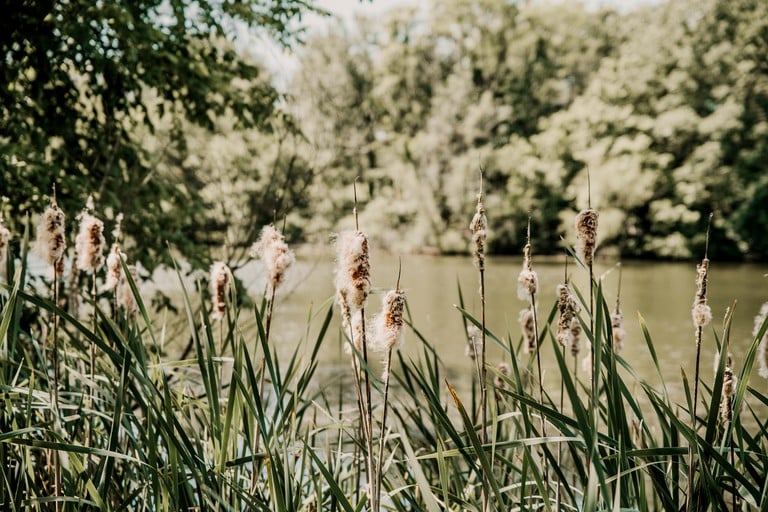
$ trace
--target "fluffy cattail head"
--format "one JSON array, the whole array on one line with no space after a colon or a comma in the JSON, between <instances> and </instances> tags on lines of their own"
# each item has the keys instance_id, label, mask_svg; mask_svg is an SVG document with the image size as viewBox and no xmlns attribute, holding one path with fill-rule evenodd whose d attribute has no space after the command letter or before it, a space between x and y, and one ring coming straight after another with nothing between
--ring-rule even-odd
<instances>
[{"instance_id":1,"label":"fluffy cattail head","mask_svg":"<svg viewBox=\"0 0 768 512\"><path fill-rule=\"evenodd\" d=\"M733 398L736 390L737 378L733 373L733 361L730 353L724 369L723 378L721 404L721 416L722 420L728 422L732 420L733 416Z\"/></svg>"},{"instance_id":2,"label":"fluffy cattail head","mask_svg":"<svg viewBox=\"0 0 768 512\"><path fill-rule=\"evenodd\" d=\"M579 353L581 348L581 339L582 327L580 321L575 315L571 320L570 330L571 352L572 356L576 357Z\"/></svg>"},{"instance_id":3,"label":"fluffy cattail head","mask_svg":"<svg viewBox=\"0 0 768 512\"><path fill-rule=\"evenodd\" d=\"M217 261L212 265L210 275L210 282L212 297L213 308L212 315L213 319L218 320L222 320L226 313L227 299L229 294L231 277L231 272L228 266L222 261Z\"/></svg>"},{"instance_id":4,"label":"fluffy cattail head","mask_svg":"<svg viewBox=\"0 0 768 512\"><path fill-rule=\"evenodd\" d=\"M696 281L697 289L692 310L692 315L694 326L698 328L704 327L711 321L712 317L711 309L707 303L707 284L709 260L705 257L697 267L697 274Z\"/></svg>"},{"instance_id":5,"label":"fluffy cattail head","mask_svg":"<svg viewBox=\"0 0 768 512\"><path fill-rule=\"evenodd\" d=\"M598 211L590 208L580 211L575 220L575 225L577 238L576 241L576 250L585 265L590 265L593 261L597 240Z\"/></svg>"},{"instance_id":6,"label":"fluffy cattail head","mask_svg":"<svg viewBox=\"0 0 768 512\"><path fill-rule=\"evenodd\" d=\"M54 201L44 212L41 217L37 228L36 247L36 251L41 258L54 268L57 274L60 274L59 270L62 270L63 259L66 248L66 241L64 231L65 216L63 212Z\"/></svg>"},{"instance_id":7,"label":"fluffy cattail head","mask_svg":"<svg viewBox=\"0 0 768 512\"><path fill-rule=\"evenodd\" d=\"M557 303L559 315L557 338L558 341L563 348L571 348L573 335L571 327L572 321L578 309L578 304L574 299L567 285L560 283L557 287Z\"/></svg>"},{"instance_id":8,"label":"fluffy cattail head","mask_svg":"<svg viewBox=\"0 0 768 512\"><path fill-rule=\"evenodd\" d=\"M4 226L2 218L0 216L0 266L5 267L5 262L8 245L11 237L10 231Z\"/></svg>"},{"instance_id":9,"label":"fluffy cattail head","mask_svg":"<svg viewBox=\"0 0 768 512\"><path fill-rule=\"evenodd\" d=\"M527 243L524 248L524 256L523 267L518 276L518 296L520 300L529 300L533 295L537 293L538 283L537 273L532 270L531 257L531 244Z\"/></svg>"},{"instance_id":10,"label":"fluffy cattail head","mask_svg":"<svg viewBox=\"0 0 768 512\"><path fill-rule=\"evenodd\" d=\"M103 253L104 247L106 242L103 233L104 226L102 221L90 214L88 210L84 210L78 217L80 224L78 235L76 236L77 268L82 271L88 271L94 273L100 269L104 262Z\"/></svg>"},{"instance_id":11,"label":"fluffy cattail head","mask_svg":"<svg viewBox=\"0 0 768 512\"><path fill-rule=\"evenodd\" d=\"M274 292L284 280L287 270L292 266L295 261L295 256L292 250L288 246L283 235L272 225L268 225L263 227L258 241L254 243L250 250L250 256L255 258L258 257L263 260L267 271L269 292Z\"/></svg>"},{"instance_id":12,"label":"fluffy cattail head","mask_svg":"<svg viewBox=\"0 0 768 512\"><path fill-rule=\"evenodd\" d=\"M362 231L357 230L353 231L344 231L338 234L336 239L337 251L336 288L338 297L344 297L351 312L355 312L364 308L371 287L370 274L369 246L367 237Z\"/></svg>"},{"instance_id":13,"label":"fluffy cattail head","mask_svg":"<svg viewBox=\"0 0 768 512\"><path fill-rule=\"evenodd\" d=\"M524 340L524 353L527 354L537 349L537 339L535 331L535 326L534 311L529 307L520 311L519 320Z\"/></svg>"},{"instance_id":14,"label":"fluffy cattail head","mask_svg":"<svg viewBox=\"0 0 768 512\"><path fill-rule=\"evenodd\" d=\"M118 285L122 275L122 268L121 259L126 260L126 255L121 251L119 246L117 243L113 243L110 251L107 257L106 264L107 262L107 273L105 287L108 290L114 289Z\"/></svg>"},{"instance_id":15,"label":"fluffy cattail head","mask_svg":"<svg viewBox=\"0 0 768 512\"><path fill-rule=\"evenodd\" d=\"M497 367L499 374L509 378L510 372L510 368L508 364L504 362L500 362ZM506 381L501 376L497 376L494 380L495 385L498 390L502 390L506 388Z\"/></svg>"},{"instance_id":16,"label":"fluffy cattail head","mask_svg":"<svg viewBox=\"0 0 768 512\"><path fill-rule=\"evenodd\" d=\"M137 304L134 295L127 277L122 275L116 291L118 299L118 306L124 310L131 317L135 316L137 309ZM136 266L130 264L127 268L135 284L138 284L138 274Z\"/></svg>"},{"instance_id":17,"label":"fluffy cattail head","mask_svg":"<svg viewBox=\"0 0 768 512\"><path fill-rule=\"evenodd\" d=\"M481 330L473 324L467 327L467 345L465 348L465 355L471 359L475 359L477 355L482 353L483 345L483 338Z\"/></svg>"},{"instance_id":18,"label":"fluffy cattail head","mask_svg":"<svg viewBox=\"0 0 768 512\"><path fill-rule=\"evenodd\" d=\"M758 355L758 361L759 375L764 378L768 378L768 328L759 342ZM768 301L762 305L762 306L758 314L754 320L753 337L757 337L763 324L768 316Z\"/></svg>"},{"instance_id":19,"label":"fluffy cattail head","mask_svg":"<svg viewBox=\"0 0 768 512\"><path fill-rule=\"evenodd\" d=\"M404 323L403 314L405 302L405 293L400 289L387 292L382 300L382 310L375 320L375 331L373 341L373 348L381 351L397 349L401 346L404 338Z\"/></svg>"},{"instance_id":20,"label":"fluffy cattail head","mask_svg":"<svg viewBox=\"0 0 768 512\"><path fill-rule=\"evenodd\" d=\"M482 194L478 194L477 199L476 211L471 221L469 228L472 234L473 246L473 255L475 264L479 270L485 270L485 246L486 242L488 225L484 205Z\"/></svg>"},{"instance_id":21,"label":"fluffy cattail head","mask_svg":"<svg viewBox=\"0 0 768 512\"><path fill-rule=\"evenodd\" d=\"M626 333L623 324L623 316L618 304L617 304L615 309L611 316L613 349L616 353L622 350Z\"/></svg>"}]
</instances>

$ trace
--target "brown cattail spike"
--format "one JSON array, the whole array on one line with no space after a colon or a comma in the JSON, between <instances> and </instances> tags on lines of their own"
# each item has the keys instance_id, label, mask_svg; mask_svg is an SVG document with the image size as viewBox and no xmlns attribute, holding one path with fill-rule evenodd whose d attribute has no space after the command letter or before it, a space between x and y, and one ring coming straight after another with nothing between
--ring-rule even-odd
<instances>
[{"instance_id":1,"label":"brown cattail spike","mask_svg":"<svg viewBox=\"0 0 768 512\"><path fill-rule=\"evenodd\" d=\"M537 346L537 342L535 330L535 324L534 313L532 309L529 307L520 311L519 320L524 340L524 353L528 354L536 350Z\"/></svg>"},{"instance_id":2,"label":"brown cattail spike","mask_svg":"<svg viewBox=\"0 0 768 512\"><path fill-rule=\"evenodd\" d=\"M532 269L531 256L531 245L529 241L524 248L524 256L523 267L518 276L518 298L521 300L530 300L532 296L537 293L538 283L537 273Z\"/></svg>"},{"instance_id":3,"label":"brown cattail spike","mask_svg":"<svg viewBox=\"0 0 768 512\"><path fill-rule=\"evenodd\" d=\"M692 314L693 322L695 327L705 327L712 319L711 309L707 303L707 286L709 259L705 257L697 267L697 275L696 280L697 290L692 310Z\"/></svg>"},{"instance_id":4,"label":"brown cattail spike","mask_svg":"<svg viewBox=\"0 0 768 512\"><path fill-rule=\"evenodd\" d=\"M558 325L558 329L556 337L561 346L565 349L573 347L573 339L574 335L573 328L573 321L579 308L577 303L574 299L567 285L561 284L557 286L557 303L559 315ZM576 336L580 335L580 324L578 327L579 331ZM576 320L577 325L579 320Z\"/></svg>"},{"instance_id":5,"label":"brown cattail spike","mask_svg":"<svg viewBox=\"0 0 768 512\"><path fill-rule=\"evenodd\" d=\"M758 353L757 357L758 361L759 375L764 378L768 378L768 328L759 342ZM757 337L760 333L761 328L768 317L768 301L762 305L762 306L758 314L754 320L753 337Z\"/></svg>"},{"instance_id":6,"label":"brown cattail spike","mask_svg":"<svg viewBox=\"0 0 768 512\"><path fill-rule=\"evenodd\" d=\"M509 377L510 373L510 368L508 364L504 362L500 362L497 367L497 369L500 375L494 379L494 384L498 390L503 390L507 387L505 379L501 377L502 375L505 377Z\"/></svg>"},{"instance_id":7,"label":"brown cattail spike","mask_svg":"<svg viewBox=\"0 0 768 512\"><path fill-rule=\"evenodd\" d=\"M122 268L121 259L126 260L126 255L121 251L119 246L117 243L113 243L106 260L107 266L107 273L105 287L107 290L111 290L117 287L120 281L122 274Z\"/></svg>"},{"instance_id":8,"label":"brown cattail spike","mask_svg":"<svg viewBox=\"0 0 768 512\"><path fill-rule=\"evenodd\" d=\"M488 227L482 192L477 197L476 211L473 217L469 227L472 234L474 263L481 272L485 269L485 249Z\"/></svg>"},{"instance_id":9,"label":"brown cattail spike","mask_svg":"<svg viewBox=\"0 0 768 512\"><path fill-rule=\"evenodd\" d=\"M382 300L382 312L376 317L374 325L374 336L372 342L374 349L381 351L394 350L401 347L404 337L404 323L403 314L405 302L405 293L401 290L391 290L385 294Z\"/></svg>"},{"instance_id":10,"label":"brown cattail spike","mask_svg":"<svg viewBox=\"0 0 768 512\"><path fill-rule=\"evenodd\" d=\"M37 230L36 245L36 251L40 257L53 267L58 276L61 274L65 250L66 250L66 242L64 231L65 215L53 199L50 205L44 212L41 217Z\"/></svg>"},{"instance_id":11,"label":"brown cattail spike","mask_svg":"<svg viewBox=\"0 0 768 512\"><path fill-rule=\"evenodd\" d=\"M210 282L213 305L212 317L216 320L222 320L226 313L227 300L229 293L231 277L231 272L227 265L222 261L216 261L211 268Z\"/></svg>"},{"instance_id":12,"label":"brown cattail spike","mask_svg":"<svg viewBox=\"0 0 768 512\"><path fill-rule=\"evenodd\" d=\"M483 339L481 330L473 324L467 327L467 341L468 343L465 349L465 355L474 360L478 355L482 353Z\"/></svg>"},{"instance_id":13,"label":"brown cattail spike","mask_svg":"<svg viewBox=\"0 0 768 512\"><path fill-rule=\"evenodd\" d=\"M102 266L104 261L103 253L105 244L105 240L103 232L104 228L103 222L90 213L93 209L93 197L89 196L86 208L78 217L80 224L78 235L76 237L77 268L82 271L87 271L93 273L97 272Z\"/></svg>"},{"instance_id":14,"label":"brown cattail spike","mask_svg":"<svg viewBox=\"0 0 768 512\"><path fill-rule=\"evenodd\" d=\"M613 350L616 352L620 352L623 348L626 332L623 326L623 316L617 300L616 308L611 314Z\"/></svg>"},{"instance_id":15,"label":"brown cattail spike","mask_svg":"<svg viewBox=\"0 0 768 512\"><path fill-rule=\"evenodd\" d=\"M344 300L352 313L364 308L371 287L370 272L369 246L367 236L360 230L355 231L346 231L339 233L336 241L338 258L336 273L336 283L337 297Z\"/></svg>"},{"instance_id":16,"label":"brown cattail spike","mask_svg":"<svg viewBox=\"0 0 768 512\"><path fill-rule=\"evenodd\" d=\"M736 390L737 378L733 373L733 362L731 354L729 354L724 370L723 377L722 391L721 408L721 417L723 421L728 422L732 421L733 415L733 399Z\"/></svg>"},{"instance_id":17,"label":"brown cattail spike","mask_svg":"<svg viewBox=\"0 0 768 512\"><path fill-rule=\"evenodd\" d=\"M5 268L5 263L7 250L11 235L10 231L4 226L2 217L0 217L0 267Z\"/></svg>"},{"instance_id":18,"label":"brown cattail spike","mask_svg":"<svg viewBox=\"0 0 768 512\"><path fill-rule=\"evenodd\" d=\"M576 250L583 263L588 266L593 262L594 254L597 242L598 212L590 208L583 210L576 216L575 225L577 236Z\"/></svg>"},{"instance_id":19,"label":"brown cattail spike","mask_svg":"<svg viewBox=\"0 0 768 512\"><path fill-rule=\"evenodd\" d=\"M570 330L571 350L572 356L577 357L580 352L581 348L581 341L582 327L580 321L575 315L571 320Z\"/></svg>"}]
</instances>

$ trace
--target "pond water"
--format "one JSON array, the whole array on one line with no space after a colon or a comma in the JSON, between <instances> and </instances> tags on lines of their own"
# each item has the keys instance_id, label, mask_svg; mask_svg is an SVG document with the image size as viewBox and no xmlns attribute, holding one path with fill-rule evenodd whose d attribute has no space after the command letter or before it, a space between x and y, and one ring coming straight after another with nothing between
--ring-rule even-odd
<instances>
[{"instance_id":1,"label":"pond water","mask_svg":"<svg viewBox=\"0 0 768 512\"><path fill-rule=\"evenodd\" d=\"M682 402L681 367L693 379L695 359L694 329L691 318L691 306L695 292L695 263L625 261L622 266L621 302L627 334L622 354L642 379L654 384L661 384L641 331L638 313L644 318L659 356L662 373L672 393ZM469 257L403 255L401 286L405 290L414 325L438 351L450 379L455 379L457 387L466 389L474 368L472 361L465 356L466 339L461 315L454 305L459 303L459 286L462 291L466 308L479 317L478 275ZM768 264L722 264L714 261L710 265L709 298L714 320L705 330L702 346L702 378L711 382L716 333L721 337L723 318L728 307L735 307L731 336L731 349L739 370L752 338L753 320L763 302L768 301ZM304 251L300 253L295 267L278 295L273 323L272 340L280 350L290 353L306 333L310 311L317 315L310 322L310 337L316 332L333 298L333 255L329 251ZM521 335L517 314L526 304L517 298L517 276L521 267L521 257L490 257L486 265L487 328L500 337L511 337L516 346ZM379 311L382 294L395 285L398 269L398 255L373 252L371 256L373 291L368 303L367 317ZM534 269L538 272L540 292L538 298L540 323L544 322L554 304L556 287L563 279L563 261L541 258L534 260ZM335 309L333 323L320 354L319 376L349 375L348 357L340 351L338 313ZM616 299L619 274L615 261L598 261L595 267L596 276L602 276L607 301L612 307ZM260 262L252 262L238 272L252 297L258 297L265 287ZM559 380L555 377L557 369L551 343L546 341L541 351L546 383L556 391ZM416 357L421 353L420 340L411 332L407 332L404 350L406 356ZM569 269L575 286L586 291L588 282L586 270L571 265ZM488 362L492 364L510 358L501 348L489 343ZM763 392L768 391L768 384L753 371L750 384Z\"/></svg>"}]
</instances>

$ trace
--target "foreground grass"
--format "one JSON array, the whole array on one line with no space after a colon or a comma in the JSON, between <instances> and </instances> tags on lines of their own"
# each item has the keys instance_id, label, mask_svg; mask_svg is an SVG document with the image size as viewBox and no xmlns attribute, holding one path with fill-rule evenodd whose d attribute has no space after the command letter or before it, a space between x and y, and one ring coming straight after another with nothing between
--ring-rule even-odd
<instances>
[{"instance_id":1,"label":"foreground grass","mask_svg":"<svg viewBox=\"0 0 768 512\"><path fill-rule=\"evenodd\" d=\"M351 394L316 382L318 350L343 342L343 335L329 332L332 310L320 312L290 357L278 359L265 333L266 300L252 310L241 310L231 301L224 319L213 323L192 304L198 291L183 291L192 349L189 359L168 362L159 357L162 334L155 331L134 282L130 281L139 304L137 317L110 310L106 297L78 319L29 286L26 270L9 264L11 282L0 294L0 393L0 510L169 510L355 511L365 509L369 500L363 462L367 446L360 442L358 410L343 399ZM726 359L722 357L713 380L699 391L698 415L691 424L692 385L683 374L686 402L674 404L661 378L652 384L635 378L630 365L612 350L610 311L598 283L581 296L580 323L595 352L595 381L573 371L573 359L554 341L555 308L540 323L538 346L555 352L562 380L562 403L556 389L539 389L534 357L518 354L519 340L485 331L487 342L500 344L512 366L508 375L489 367L489 408L485 425L475 395L464 397L446 380L438 352L410 318L410 338L421 344L421 355L407 359L398 353L392 376L397 388L390 393L391 419L385 432L381 508L388 510L482 510L484 494L490 510L768 510L767 397L748 385L765 323L743 358L732 401L733 418L726 422L720 414ZM52 321L59 316L60 372L58 402L53 392ZM383 387L372 371L374 421L381 421ZM728 316L716 341L722 352L728 352L730 321ZM649 354L658 369L658 354L641 318ZM89 375L89 350L93 343L97 354L93 381ZM237 327L247 321L256 323L256 336L246 335ZM480 327L482 323L459 307L464 322ZM593 318L589 312L590 296L595 303Z\"/></svg>"}]
</instances>

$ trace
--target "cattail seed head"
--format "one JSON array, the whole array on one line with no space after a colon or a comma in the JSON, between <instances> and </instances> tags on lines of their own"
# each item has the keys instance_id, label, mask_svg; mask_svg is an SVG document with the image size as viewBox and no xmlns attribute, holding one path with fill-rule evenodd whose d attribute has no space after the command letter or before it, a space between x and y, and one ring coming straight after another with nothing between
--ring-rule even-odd
<instances>
[{"instance_id":1,"label":"cattail seed head","mask_svg":"<svg viewBox=\"0 0 768 512\"><path fill-rule=\"evenodd\" d=\"M380 314L376 316L374 326L374 336L372 341L372 345L375 350L382 351L397 349L401 347L404 337L404 324L403 313L405 302L405 293L401 290L391 290L385 294L382 300L382 310Z\"/></svg>"},{"instance_id":2,"label":"cattail seed head","mask_svg":"<svg viewBox=\"0 0 768 512\"><path fill-rule=\"evenodd\" d=\"M558 329L556 337L558 341L563 348L568 348L572 346L573 334L571 326L576 313L578 312L578 304L574 299L567 285L559 284L557 287L557 305L559 314Z\"/></svg>"},{"instance_id":3,"label":"cattail seed head","mask_svg":"<svg viewBox=\"0 0 768 512\"><path fill-rule=\"evenodd\" d=\"M137 303L127 277L122 275L116 291L118 299L118 306L124 310L131 318L134 317L137 310ZM138 284L138 272L135 265L128 265L127 268L135 284Z\"/></svg>"},{"instance_id":4,"label":"cattail seed head","mask_svg":"<svg viewBox=\"0 0 768 512\"><path fill-rule=\"evenodd\" d=\"M40 219L37 229L36 246L35 244L37 254L50 265L51 265L59 276L66 249L66 241L64 232L65 214L54 201L50 206L45 210Z\"/></svg>"},{"instance_id":5,"label":"cattail seed head","mask_svg":"<svg viewBox=\"0 0 768 512\"><path fill-rule=\"evenodd\" d=\"M250 256L254 258L258 257L263 260L267 271L269 293L274 292L284 280L287 270L292 266L295 261L295 257L294 253L288 246L283 235L272 225L268 225L263 227L258 241L254 243L250 250Z\"/></svg>"},{"instance_id":6,"label":"cattail seed head","mask_svg":"<svg viewBox=\"0 0 768 512\"><path fill-rule=\"evenodd\" d=\"M519 320L524 340L524 353L528 354L537 349L537 342L535 330L535 326L534 311L529 307L520 311Z\"/></svg>"},{"instance_id":7,"label":"cattail seed head","mask_svg":"<svg viewBox=\"0 0 768 512\"><path fill-rule=\"evenodd\" d=\"M111 290L117 287L120 281L122 273L121 257L123 261L127 257L120 249L119 245L117 243L113 243L106 260L107 267L107 271L105 287L107 290Z\"/></svg>"},{"instance_id":8,"label":"cattail seed head","mask_svg":"<svg viewBox=\"0 0 768 512\"><path fill-rule=\"evenodd\" d=\"M0 266L5 267L5 262L8 245L11 238L11 234L9 230L4 226L2 218L0 216Z\"/></svg>"},{"instance_id":9,"label":"cattail seed head","mask_svg":"<svg viewBox=\"0 0 768 512\"><path fill-rule=\"evenodd\" d=\"M213 306L212 317L215 320L222 320L226 313L227 299L229 294L231 277L231 272L228 266L222 261L217 261L212 265L210 273L210 282Z\"/></svg>"},{"instance_id":10,"label":"cattail seed head","mask_svg":"<svg viewBox=\"0 0 768 512\"><path fill-rule=\"evenodd\" d=\"M355 312L364 308L371 287L370 274L369 246L367 236L361 231L343 231L336 236L337 254L336 285L337 297L344 295L347 304L351 312Z\"/></svg>"},{"instance_id":11,"label":"cattail seed head","mask_svg":"<svg viewBox=\"0 0 768 512\"><path fill-rule=\"evenodd\" d=\"M523 267L518 276L518 289L517 291L519 300L530 300L532 296L537 293L538 283L537 273L532 270L531 257L531 244L527 243L524 248L524 256Z\"/></svg>"},{"instance_id":12,"label":"cattail seed head","mask_svg":"<svg viewBox=\"0 0 768 512\"><path fill-rule=\"evenodd\" d=\"M476 326L474 324L467 326L467 340L468 344L465 348L465 355L471 359L475 359L477 355L482 354L483 342L482 331Z\"/></svg>"},{"instance_id":13,"label":"cattail seed head","mask_svg":"<svg viewBox=\"0 0 768 512\"><path fill-rule=\"evenodd\" d=\"M611 315L613 350L616 352L620 352L623 348L626 332L623 326L623 315L617 303L615 310Z\"/></svg>"},{"instance_id":14,"label":"cattail seed head","mask_svg":"<svg viewBox=\"0 0 768 512\"><path fill-rule=\"evenodd\" d=\"M737 378L733 373L733 361L730 353L724 369L723 378L721 403L721 407L720 411L722 420L728 422L732 420L733 416L733 398L736 390Z\"/></svg>"},{"instance_id":15,"label":"cattail seed head","mask_svg":"<svg viewBox=\"0 0 768 512\"><path fill-rule=\"evenodd\" d=\"M575 315L571 320L570 331L570 335L571 345L570 347L572 356L577 357L581 349L581 339L582 327L580 321Z\"/></svg>"},{"instance_id":16,"label":"cattail seed head","mask_svg":"<svg viewBox=\"0 0 768 512\"><path fill-rule=\"evenodd\" d=\"M694 326L698 328L706 326L712 319L711 309L707 303L707 284L709 260L705 257L697 267L697 275L696 280L697 290L692 310L692 315Z\"/></svg>"},{"instance_id":17,"label":"cattail seed head","mask_svg":"<svg viewBox=\"0 0 768 512\"><path fill-rule=\"evenodd\" d=\"M486 242L488 225L484 205L482 194L478 194L477 199L476 211L471 221L469 228L472 234L473 246L473 252L474 262L478 269L482 271L485 269L485 246Z\"/></svg>"},{"instance_id":18,"label":"cattail seed head","mask_svg":"<svg viewBox=\"0 0 768 512\"><path fill-rule=\"evenodd\" d=\"M768 378L768 328L759 342L758 351L758 361L759 375L764 378ZM754 320L753 337L757 337L763 324L768 316L768 301L762 305L762 306L758 314Z\"/></svg>"},{"instance_id":19,"label":"cattail seed head","mask_svg":"<svg viewBox=\"0 0 768 512\"><path fill-rule=\"evenodd\" d=\"M497 367L498 372L505 377L509 377L510 373L510 368L508 364L504 362L500 362ZM494 380L495 385L498 390L502 390L506 389L506 382L501 376L497 376Z\"/></svg>"},{"instance_id":20,"label":"cattail seed head","mask_svg":"<svg viewBox=\"0 0 768 512\"><path fill-rule=\"evenodd\" d=\"M593 261L597 240L598 212L590 208L580 211L575 220L576 236L577 234L576 249L578 254L585 265L590 265Z\"/></svg>"},{"instance_id":21,"label":"cattail seed head","mask_svg":"<svg viewBox=\"0 0 768 512\"><path fill-rule=\"evenodd\" d=\"M84 210L78 217L80 224L78 235L76 236L77 268L82 271L87 271L94 273L100 269L104 262L103 253L104 247L106 242L103 233L104 226L102 221L90 214L88 210Z\"/></svg>"}]
</instances>

